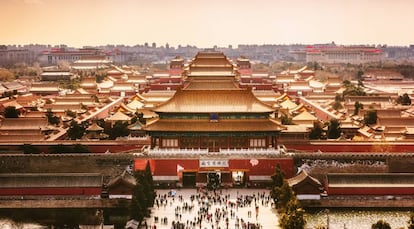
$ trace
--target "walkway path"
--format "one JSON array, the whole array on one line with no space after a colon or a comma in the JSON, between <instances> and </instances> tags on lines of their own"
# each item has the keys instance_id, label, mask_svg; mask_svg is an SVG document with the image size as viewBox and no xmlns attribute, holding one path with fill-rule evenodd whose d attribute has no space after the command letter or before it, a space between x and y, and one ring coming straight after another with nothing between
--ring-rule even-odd
<instances>
[{"instance_id":1,"label":"walkway path","mask_svg":"<svg viewBox=\"0 0 414 229\"><path fill-rule=\"evenodd\" d=\"M278 219L274 209L271 207L272 201L269 195L269 190L263 189L222 189L221 191L211 192L194 189L183 189L179 190L157 190L157 198L153 208L151 217L146 220L148 228L173 228L173 222L177 228L188 229L227 229L238 229L249 228L248 223L261 226L256 228L271 229L278 228ZM181 223L183 227L178 227L177 222ZM254 229L255 227L251 225L250 229ZM256 215L256 208L257 210L257 218Z\"/></svg>"}]
</instances>

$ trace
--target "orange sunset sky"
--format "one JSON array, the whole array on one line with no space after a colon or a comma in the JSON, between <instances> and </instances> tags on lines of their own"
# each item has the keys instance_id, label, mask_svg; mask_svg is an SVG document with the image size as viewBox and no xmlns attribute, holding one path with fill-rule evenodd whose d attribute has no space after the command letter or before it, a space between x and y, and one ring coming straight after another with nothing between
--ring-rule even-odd
<instances>
[{"instance_id":1,"label":"orange sunset sky","mask_svg":"<svg viewBox=\"0 0 414 229\"><path fill-rule=\"evenodd\" d=\"M339 44L370 44L407 45L414 44L414 1L410 0L249 0L53 0L0 0L0 25L1 29L0 44L65 44L76 47L88 45L123 44L132 45L156 42L158 46L168 43L172 46L183 45L195 45L201 48L206 48L214 45L223 46L243 44L292 44L299 43L306 44L335 42Z\"/></svg>"}]
</instances>

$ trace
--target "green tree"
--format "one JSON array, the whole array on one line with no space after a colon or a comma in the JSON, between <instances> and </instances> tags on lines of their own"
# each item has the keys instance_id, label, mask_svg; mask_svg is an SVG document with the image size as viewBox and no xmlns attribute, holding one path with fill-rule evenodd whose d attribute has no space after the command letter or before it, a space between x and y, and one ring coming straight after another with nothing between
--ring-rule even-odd
<instances>
[{"instance_id":1,"label":"green tree","mask_svg":"<svg viewBox=\"0 0 414 229\"><path fill-rule=\"evenodd\" d=\"M15 79L15 77L13 73L11 71L4 68L0 68L0 81L2 82L11 81Z\"/></svg>"},{"instance_id":2,"label":"green tree","mask_svg":"<svg viewBox=\"0 0 414 229\"><path fill-rule=\"evenodd\" d=\"M148 186L148 190L147 194L148 202L149 207L152 207L154 204L155 199L156 195L155 189L154 186L153 178L151 170L150 164L151 163L147 162L146 167L144 172L144 176L146 180Z\"/></svg>"},{"instance_id":3,"label":"green tree","mask_svg":"<svg viewBox=\"0 0 414 229\"><path fill-rule=\"evenodd\" d=\"M283 181L285 178L285 176L281 168L280 164L277 164L275 170L275 174L271 176L273 184L272 182L272 186L274 187L281 187L283 185Z\"/></svg>"},{"instance_id":4,"label":"green tree","mask_svg":"<svg viewBox=\"0 0 414 229\"><path fill-rule=\"evenodd\" d=\"M60 122L59 117L55 116L51 110L52 109L48 109L46 113L46 116L49 124L54 125L58 125Z\"/></svg>"},{"instance_id":5,"label":"green tree","mask_svg":"<svg viewBox=\"0 0 414 229\"><path fill-rule=\"evenodd\" d=\"M323 133L323 128L320 122L319 121L315 121L313 125L313 127L310 131L309 136L310 139L320 139L322 137Z\"/></svg>"},{"instance_id":6,"label":"green tree","mask_svg":"<svg viewBox=\"0 0 414 229\"><path fill-rule=\"evenodd\" d=\"M271 190L270 195L276 204L278 197L278 192L283 184L285 178L284 178L285 176L282 170L281 169L280 164L277 164L275 170L275 174L271 176L272 182L272 186Z\"/></svg>"},{"instance_id":7,"label":"green tree","mask_svg":"<svg viewBox=\"0 0 414 229\"><path fill-rule=\"evenodd\" d=\"M130 132L128 128L128 123L126 122L118 121L117 120L112 128L110 128L109 133L106 133L109 135L109 139L113 140L117 138L117 137L121 137L129 135Z\"/></svg>"},{"instance_id":8,"label":"green tree","mask_svg":"<svg viewBox=\"0 0 414 229\"><path fill-rule=\"evenodd\" d=\"M352 86L352 83L348 80L344 80L342 83L342 85L346 88L348 88Z\"/></svg>"},{"instance_id":9,"label":"green tree","mask_svg":"<svg viewBox=\"0 0 414 229\"><path fill-rule=\"evenodd\" d=\"M384 220L380 220L376 222L377 223L372 224L371 229L391 229L391 227L389 223L388 223Z\"/></svg>"},{"instance_id":10,"label":"green tree","mask_svg":"<svg viewBox=\"0 0 414 229\"><path fill-rule=\"evenodd\" d=\"M342 109L343 107L340 101L335 101L333 105L332 106L333 109L336 110Z\"/></svg>"},{"instance_id":11,"label":"green tree","mask_svg":"<svg viewBox=\"0 0 414 229\"><path fill-rule=\"evenodd\" d=\"M342 95L337 94L335 97L335 101L339 101L342 102L344 100L342 96Z\"/></svg>"},{"instance_id":12,"label":"green tree","mask_svg":"<svg viewBox=\"0 0 414 229\"><path fill-rule=\"evenodd\" d=\"M76 112L75 112L71 110L66 110L65 112L67 116L74 118L76 118Z\"/></svg>"},{"instance_id":13,"label":"green tree","mask_svg":"<svg viewBox=\"0 0 414 229\"><path fill-rule=\"evenodd\" d=\"M397 98L396 102L399 104L404 105L411 105L411 99L407 93L404 93L401 97L401 95Z\"/></svg>"},{"instance_id":14,"label":"green tree","mask_svg":"<svg viewBox=\"0 0 414 229\"><path fill-rule=\"evenodd\" d=\"M281 117L281 123L284 125L291 125L293 124L292 120L293 119L284 114L282 114Z\"/></svg>"},{"instance_id":15,"label":"green tree","mask_svg":"<svg viewBox=\"0 0 414 229\"><path fill-rule=\"evenodd\" d=\"M292 198L287 204L287 206L280 216L279 221L281 228L286 229L302 229L306 226L306 221L304 217L304 210L300 207L299 203L296 198Z\"/></svg>"},{"instance_id":16,"label":"green tree","mask_svg":"<svg viewBox=\"0 0 414 229\"><path fill-rule=\"evenodd\" d=\"M137 115L138 120L140 123L145 125L146 123L146 119L144 118L144 114L141 112L137 112L136 117Z\"/></svg>"},{"instance_id":17,"label":"green tree","mask_svg":"<svg viewBox=\"0 0 414 229\"><path fill-rule=\"evenodd\" d=\"M105 127L106 122L105 121L104 119L97 119L96 122L97 125L101 127Z\"/></svg>"},{"instance_id":18,"label":"green tree","mask_svg":"<svg viewBox=\"0 0 414 229\"><path fill-rule=\"evenodd\" d=\"M362 80L358 80L358 87L360 88L364 87L363 81Z\"/></svg>"},{"instance_id":19,"label":"green tree","mask_svg":"<svg viewBox=\"0 0 414 229\"><path fill-rule=\"evenodd\" d=\"M362 109L363 109L363 104L358 101L357 100L354 104L354 111L353 115L357 115L359 114L359 110Z\"/></svg>"},{"instance_id":20,"label":"green tree","mask_svg":"<svg viewBox=\"0 0 414 229\"><path fill-rule=\"evenodd\" d=\"M4 117L7 118L18 118L18 117L20 113L16 108L15 106L9 106L5 108L4 113Z\"/></svg>"},{"instance_id":21,"label":"green tree","mask_svg":"<svg viewBox=\"0 0 414 229\"><path fill-rule=\"evenodd\" d=\"M95 93L93 96L92 94L92 98L93 98L95 103L100 103L99 99Z\"/></svg>"},{"instance_id":22,"label":"green tree","mask_svg":"<svg viewBox=\"0 0 414 229\"><path fill-rule=\"evenodd\" d=\"M134 219L140 222L144 219L144 216L142 208L138 199L140 197L133 195L130 203L129 210L129 215L130 219Z\"/></svg>"},{"instance_id":23,"label":"green tree","mask_svg":"<svg viewBox=\"0 0 414 229\"><path fill-rule=\"evenodd\" d=\"M282 210L286 208L288 204L291 199L296 198L294 193L292 189L289 185L285 178L282 185L280 188L276 188L275 191L277 198L277 200L276 205L277 209L282 209Z\"/></svg>"},{"instance_id":24,"label":"green tree","mask_svg":"<svg viewBox=\"0 0 414 229\"><path fill-rule=\"evenodd\" d=\"M414 229L414 213L411 213L410 216L410 218L408 222L408 229Z\"/></svg>"},{"instance_id":25,"label":"green tree","mask_svg":"<svg viewBox=\"0 0 414 229\"><path fill-rule=\"evenodd\" d=\"M362 81L363 79L364 72L361 70L360 69L357 73L357 79L358 81Z\"/></svg>"},{"instance_id":26,"label":"green tree","mask_svg":"<svg viewBox=\"0 0 414 229\"><path fill-rule=\"evenodd\" d=\"M364 121L365 125L369 125L376 124L377 122L377 111L375 110L368 110L364 116Z\"/></svg>"},{"instance_id":27,"label":"green tree","mask_svg":"<svg viewBox=\"0 0 414 229\"><path fill-rule=\"evenodd\" d=\"M96 83L102 83L105 78L105 74L98 74L94 77L96 77Z\"/></svg>"},{"instance_id":28,"label":"green tree","mask_svg":"<svg viewBox=\"0 0 414 229\"><path fill-rule=\"evenodd\" d=\"M365 92L363 87L362 84L360 84L357 86L356 86L349 81L348 80L344 80L343 83L342 83L345 88L345 89L342 94L343 99L344 98L349 95L352 96L366 96L366 92Z\"/></svg>"},{"instance_id":29,"label":"green tree","mask_svg":"<svg viewBox=\"0 0 414 229\"><path fill-rule=\"evenodd\" d=\"M71 121L70 126L67 132L68 136L71 140L81 139L83 136L85 132L85 127L79 124L75 121Z\"/></svg>"},{"instance_id":30,"label":"green tree","mask_svg":"<svg viewBox=\"0 0 414 229\"><path fill-rule=\"evenodd\" d=\"M336 139L340 137L341 135L340 123L339 122L337 119L331 119L328 126L327 135L328 139Z\"/></svg>"},{"instance_id":31,"label":"green tree","mask_svg":"<svg viewBox=\"0 0 414 229\"><path fill-rule=\"evenodd\" d=\"M134 174L136 185L133 187L131 204L130 205L129 210L129 214L131 218L136 220L140 222L143 220L145 215L148 215L148 205L149 207L147 196L145 193L144 187L143 183L146 182L143 175L143 171L136 171Z\"/></svg>"},{"instance_id":32,"label":"green tree","mask_svg":"<svg viewBox=\"0 0 414 229\"><path fill-rule=\"evenodd\" d=\"M135 115L136 116L132 117L130 121L131 121L131 124L133 124L137 122L138 121L138 117Z\"/></svg>"}]
</instances>

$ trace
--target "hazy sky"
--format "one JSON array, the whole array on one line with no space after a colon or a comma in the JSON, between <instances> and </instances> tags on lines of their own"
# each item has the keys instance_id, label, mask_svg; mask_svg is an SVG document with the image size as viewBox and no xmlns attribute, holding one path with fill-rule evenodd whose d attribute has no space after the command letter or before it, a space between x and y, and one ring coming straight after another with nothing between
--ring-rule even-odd
<instances>
[{"instance_id":1,"label":"hazy sky","mask_svg":"<svg viewBox=\"0 0 414 229\"><path fill-rule=\"evenodd\" d=\"M48 44L65 44L77 47L88 45L123 44L132 45L156 42L158 46L168 43L172 46L183 45L195 45L202 48L243 44L289 44L300 43L305 44L335 42L339 44L376 44L405 45L414 44L414 0L216 0L0 0L0 44L27 44L31 43Z\"/></svg>"}]
</instances>

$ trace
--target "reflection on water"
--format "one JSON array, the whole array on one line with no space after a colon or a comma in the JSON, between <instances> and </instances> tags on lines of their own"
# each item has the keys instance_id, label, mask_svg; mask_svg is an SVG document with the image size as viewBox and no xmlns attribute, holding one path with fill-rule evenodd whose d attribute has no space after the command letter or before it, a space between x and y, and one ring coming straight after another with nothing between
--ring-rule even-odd
<instances>
[{"instance_id":1,"label":"reflection on water","mask_svg":"<svg viewBox=\"0 0 414 229\"><path fill-rule=\"evenodd\" d=\"M409 219L410 213L409 211L405 211L369 210L347 210L329 209L329 211L323 210L313 212L309 212L305 215L307 222L306 228L314 228L318 225L326 226L329 217L329 229L360 229L371 228L371 225L379 220L384 220L390 224L391 228L396 229L403 228L407 228Z\"/></svg>"}]
</instances>

